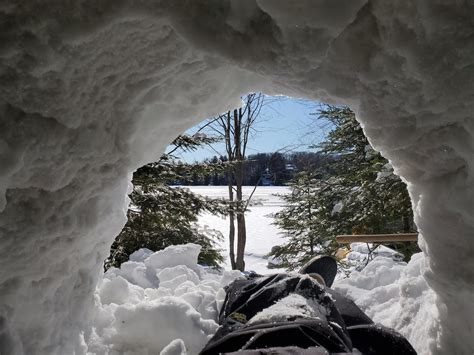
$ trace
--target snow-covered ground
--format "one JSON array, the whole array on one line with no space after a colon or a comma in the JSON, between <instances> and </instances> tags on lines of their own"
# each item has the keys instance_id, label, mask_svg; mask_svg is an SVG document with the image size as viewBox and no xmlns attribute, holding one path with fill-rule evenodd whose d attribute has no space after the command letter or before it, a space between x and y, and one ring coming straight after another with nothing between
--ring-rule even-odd
<instances>
[{"instance_id":1,"label":"snow-covered ground","mask_svg":"<svg viewBox=\"0 0 474 355\"><path fill-rule=\"evenodd\" d=\"M99 284L96 293L96 310L92 331L84 334L84 347L89 354L106 355L195 354L202 348L218 327L217 316L225 295L222 287L241 276L240 272L227 270L220 273L196 265L200 246L188 244L184 246L175 246L156 253L143 249L132 255L129 262L122 264L121 269L110 269ZM353 299L375 322L394 328L406 336L420 354L430 354L436 346L438 327L434 293L427 285L422 275L424 259L421 254L416 254L408 264L397 260L387 247L361 271L353 271L349 278L337 280L333 288ZM269 273L264 255L282 239L268 214L282 208L281 200L272 194L279 192L288 192L286 188L275 187L257 188L254 201L261 200L261 205L252 207L247 217L247 226L249 234L247 268L262 273ZM205 215L201 221L225 233L227 227L226 220ZM193 191L215 197L223 196L224 189L217 187L193 187ZM353 252L347 256L353 260L360 260L366 256L364 245L353 244Z\"/></svg>"},{"instance_id":2,"label":"snow-covered ground","mask_svg":"<svg viewBox=\"0 0 474 355\"><path fill-rule=\"evenodd\" d=\"M276 194L286 194L290 192L289 188L280 186L259 186L255 191L251 199L250 210L246 215L247 239L245 256L246 270L252 270L258 273L263 274L280 271L277 269L273 269L269 271L267 267L267 260L265 255L268 254L273 246L281 244L283 240L280 229L272 224L273 219L270 215L277 212L283 208L283 201ZM229 268L228 254L229 244L228 238L229 224L228 219L208 214L206 214L200 217L199 223L210 228L218 230L223 234L224 238L220 244L223 251L223 256L225 256L226 268ZM191 186L191 190L204 196L215 198L227 197L227 187L223 186ZM244 199L252 193L253 186L245 186L243 189Z\"/></svg>"},{"instance_id":3,"label":"snow-covered ground","mask_svg":"<svg viewBox=\"0 0 474 355\"><path fill-rule=\"evenodd\" d=\"M143 248L131 255L130 261L122 264L120 269L113 268L108 270L99 284L96 293L96 310L93 322L94 326L90 333L84 335L87 354L106 355L141 355L164 354L173 355L198 353L218 328L217 320L218 312L225 297L222 287L241 275L240 271L230 271L217 274L198 265L197 260L200 250L200 246L192 244L174 246L155 253Z\"/></svg>"},{"instance_id":4,"label":"snow-covered ground","mask_svg":"<svg viewBox=\"0 0 474 355\"><path fill-rule=\"evenodd\" d=\"M394 261L391 257L379 256L374 259L361 272L353 271L349 278L336 281L333 288L350 298L376 322L395 329L407 338L419 354L432 354L439 345L439 340L437 335L439 331L439 315L435 305L436 297L433 290L429 288L423 276L424 259L422 253L414 254L409 263Z\"/></svg>"}]
</instances>

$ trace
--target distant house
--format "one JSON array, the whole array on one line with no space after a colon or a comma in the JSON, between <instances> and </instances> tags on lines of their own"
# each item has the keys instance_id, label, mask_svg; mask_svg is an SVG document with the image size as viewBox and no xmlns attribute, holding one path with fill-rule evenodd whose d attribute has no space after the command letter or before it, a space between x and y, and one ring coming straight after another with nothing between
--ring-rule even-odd
<instances>
[{"instance_id":1,"label":"distant house","mask_svg":"<svg viewBox=\"0 0 474 355\"><path fill-rule=\"evenodd\" d=\"M264 172L261 177L261 185L264 186L273 186L274 184L273 178L273 174L271 173L269 168L266 168Z\"/></svg>"}]
</instances>

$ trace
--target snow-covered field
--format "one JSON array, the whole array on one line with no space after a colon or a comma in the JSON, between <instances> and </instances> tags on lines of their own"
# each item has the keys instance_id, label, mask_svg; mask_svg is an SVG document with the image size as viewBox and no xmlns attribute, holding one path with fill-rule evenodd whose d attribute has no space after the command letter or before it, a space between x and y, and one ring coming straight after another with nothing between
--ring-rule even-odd
<instances>
[{"instance_id":1,"label":"snow-covered field","mask_svg":"<svg viewBox=\"0 0 474 355\"><path fill-rule=\"evenodd\" d=\"M96 309L93 330L85 333L83 346L89 354L106 355L197 354L218 327L217 316L225 295L222 287L242 275L237 271L214 272L196 264L200 246L189 244L184 246L175 246L156 253L143 249L133 254L129 262L122 264L121 269L110 269L99 284L96 293ZM334 288L351 298L376 322L394 328L406 336L420 354L430 354L437 345L438 317L435 306L435 296L422 277L422 267L424 260L421 254L416 254L408 264L395 260L386 252L377 257L361 271L353 271L349 278L336 280ZM281 200L272 195L277 192L289 192L283 187L258 188L254 201L260 200L262 205L252 207L247 217L248 239L247 268L263 273L268 273L264 256L281 239L268 214L282 208ZM225 233L227 224L225 220L203 215L202 222ZM192 187L194 191L213 197L223 196L223 189L216 187ZM364 248L360 245L354 245L353 257L364 257Z\"/></svg>"},{"instance_id":2,"label":"snow-covered field","mask_svg":"<svg viewBox=\"0 0 474 355\"><path fill-rule=\"evenodd\" d=\"M277 212L283 208L283 201L275 194L286 194L290 191L287 187L275 186L259 186L255 191L251 199L250 210L246 215L247 240L245 256L246 270L252 270L261 274L279 271L276 269L268 270L265 255L269 253L272 247L283 243L283 238L278 227L272 225L273 218L270 215ZM226 263L226 268L229 268L228 255L228 239L229 223L228 219L208 214L206 214L200 217L199 223L204 226L218 230L223 234L224 240L220 243ZM202 195L214 198L227 197L227 187L223 186L191 186L191 190ZM252 193L253 186L245 186L243 189L244 198Z\"/></svg>"}]
</instances>

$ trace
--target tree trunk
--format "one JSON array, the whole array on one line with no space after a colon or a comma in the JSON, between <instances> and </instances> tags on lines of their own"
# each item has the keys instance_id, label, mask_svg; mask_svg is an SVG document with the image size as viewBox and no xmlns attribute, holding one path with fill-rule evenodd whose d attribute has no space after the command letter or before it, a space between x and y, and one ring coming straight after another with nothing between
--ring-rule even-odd
<instances>
[{"instance_id":1,"label":"tree trunk","mask_svg":"<svg viewBox=\"0 0 474 355\"><path fill-rule=\"evenodd\" d=\"M235 214L232 210L229 213L229 257L231 265L232 270L236 270L235 251ZM223 124L225 139L226 149L229 162L232 162L234 159L234 155L232 151L231 136L231 118L230 111L227 111L226 123ZM233 174L231 170L227 174L228 194L229 200L230 206L234 200L233 183Z\"/></svg>"},{"instance_id":2,"label":"tree trunk","mask_svg":"<svg viewBox=\"0 0 474 355\"><path fill-rule=\"evenodd\" d=\"M233 211L229 212L229 256L232 270L236 270L236 264L234 247L235 241L235 215ZM228 175L228 186L229 200L231 203L234 199L233 196L232 175L230 172Z\"/></svg>"},{"instance_id":3,"label":"tree trunk","mask_svg":"<svg viewBox=\"0 0 474 355\"><path fill-rule=\"evenodd\" d=\"M314 255L314 236L312 231L310 229L309 233L310 241L309 239L310 245L310 249L311 255ZM307 220L311 222L312 222L312 214L311 207L312 207L311 203L312 202L308 202L307 211L308 215ZM307 190L307 195L308 201L310 201L310 189Z\"/></svg>"},{"instance_id":4,"label":"tree trunk","mask_svg":"<svg viewBox=\"0 0 474 355\"><path fill-rule=\"evenodd\" d=\"M236 201L242 202L243 198L242 190L243 180L243 159L242 148L241 131L242 109L238 109L240 111L234 110L234 141L236 156L236 161L234 173L236 182ZM244 211L239 211L237 214L237 247L236 268L241 271L245 271L245 265L244 256L246 241L246 228Z\"/></svg>"},{"instance_id":5,"label":"tree trunk","mask_svg":"<svg viewBox=\"0 0 474 355\"><path fill-rule=\"evenodd\" d=\"M245 271L245 267L244 254L246 242L246 230L245 217L243 213L239 213L237 216L237 222L238 236L237 249L236 268L241 271Z\"/></svg>"},{"instance_id":6,"label":"tree trunk","mask_svg":"<svg viewBox=\"0 0 474 355\"><path fill-rule=\"evenodd\" d=\"M246 241L246 233L245 212L241 211L237 213L237 247L236 268L241 271L245 271L245 265L244 256ZM240 202L242 201L242 182L243 178L242 163L238 162L236 165L236 171L235 175L236 179L236 200Z\"/></svg>"},{"instance_id":7,"label":"tree trunk","mask_svg":"<svg viewBox=\"0 0 474 355\"><path fill-rule=\"evenodd\" d=\"M234 245L235 243L235 225L234 220L235 222L235 217L233 212L229 213L229 256L232 270L233 270L237 269L235 257Z\"/></svg>"}]
</instances>

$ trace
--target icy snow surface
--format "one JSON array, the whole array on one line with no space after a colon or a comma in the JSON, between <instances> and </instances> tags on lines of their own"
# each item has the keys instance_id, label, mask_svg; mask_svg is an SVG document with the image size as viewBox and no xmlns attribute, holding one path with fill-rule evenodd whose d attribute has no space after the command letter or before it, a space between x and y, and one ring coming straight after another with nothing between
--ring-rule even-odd
<instances>
[{"instance_id":1,"label":"icy snow surface","mask_svg":"<svg viewBox=\"0 0 474 355\"><path fill-rule=\"evenodd\" d=\"M4 0L0 5L0 325L0 351L9 354L79 354L85 352L82 337L91 324L95 288L110 244L125 222L126 196L132 170L156 158L171 139L198 121L238 104L240 95L252 90L348 104L355 110L373 146L388 158L396 171L408 182L425 258L420 267L437 296L437 306L440 327L430 352L468 354L474 349L474 225L473 62L474 8L470 2L345 0L291 1L274 0L238 1L76 1L72 2Z\"/></svg>"}]
</instances>

